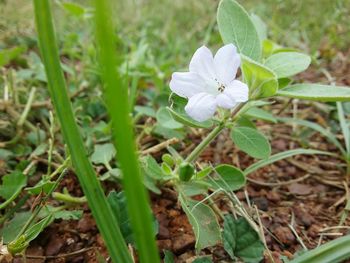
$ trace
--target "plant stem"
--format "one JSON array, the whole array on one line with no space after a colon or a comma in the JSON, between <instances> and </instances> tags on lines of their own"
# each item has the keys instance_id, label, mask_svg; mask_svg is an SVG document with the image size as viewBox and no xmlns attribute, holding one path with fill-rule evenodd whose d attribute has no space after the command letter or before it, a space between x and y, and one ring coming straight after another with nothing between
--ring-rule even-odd
<instances>
[{"instance_id":1,"label":"plant stem","mask_svg":"<svg viewBox=\"0 0 350 263\"><path fill-rule=\"evenodd\" d=\"M206 137L188 156L184 161L189 163L194 161L203 151L212 140L216 138L216 137L224 128L225 127L223 122L222 122L211 131Z\"/></svg>"},{"instance_id":2,"label":"plant stem","mask_svg":"<svg viewBox=\"0 0 350 263\"><path fill-rule=\"evenodd\" d=\"M208 134L206 138L195 148L185 160L185 162L189 163L194 161L203 151L209 143L216 138L219 133L225 128L225 125L227 118L224 118L224 120ZM239 103L235 108L231 114L231 115L234 119L234 121L237 120L237 117L240 110L244 105L244 103Z\"/></svg>"},{"instance_id":3,"label":"plant stem","mask_svg":"<svg viewBox=\"0 0 350 263\"><path fill-rule=\"evenodd\" d=\"M121 64L122 58L120 54L116 52L117 41L112 16L111 0L94 0L95 12L95 16L96 36L99 60L101 67L101 76L104 83L104 97L111 120L112 126L113 141L118 153L118 160L123 173L122 185L127 199L127 208L139 255L139 261L143 263L156 263L160 262L159 253L156 245L155 236L152 224L152 212L150 208L148 193L144 186L136 152L136 146L134 138L132 121L130 115L130 106L126 82L122 78L118 70ZM122 259L117 261L125 263Z\"/></svg>"},{"instance_id":4,"label":"plant stem","mask_svg":"<svg viewBox=\"0 0 350 263\"><path fill-rule=\"evenodd\" d=\"M104 192L92 166L88 158L80 132L76 123L74 115L68 94L66 85L59 59L59 55L53 25L49 0L34 0L35 17L38 34L39 45L48 80L48 84L50 95L62 129L63 137L68 146L72 158L72 162L84 193L88 200L88 203L111 257L114 262L123 262L127 263L132 262L129 252L125 243L114 214L106 199Z\"/></svg>"}]
</instances>

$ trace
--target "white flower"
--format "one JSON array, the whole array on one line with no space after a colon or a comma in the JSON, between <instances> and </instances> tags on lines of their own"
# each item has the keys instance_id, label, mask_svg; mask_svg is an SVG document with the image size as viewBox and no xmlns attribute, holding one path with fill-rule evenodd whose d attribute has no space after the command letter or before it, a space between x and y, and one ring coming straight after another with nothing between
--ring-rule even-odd
<instances>
[{"instance_id":1,"label":"white flower","mask_svg":"<svg viewBox=\"0 0 350 263\"><path fill-rule=\"evenodd\" d=\"M189 65L189 72L177 72L173 73L170 83L170 89L179 96L189 99L187 104L185 110L189 116L198 121L204 121L212 117L215 113L217 107L228 109L232 109L240 102L244 102L248 100L248 89L247 85L235 79L237 71L241 63L240 56L237 52L236 47L231 43L220 48L217 52L214 57L211 51L205 46L200 47L194 54Z\"/></svg>"}]
</instances>

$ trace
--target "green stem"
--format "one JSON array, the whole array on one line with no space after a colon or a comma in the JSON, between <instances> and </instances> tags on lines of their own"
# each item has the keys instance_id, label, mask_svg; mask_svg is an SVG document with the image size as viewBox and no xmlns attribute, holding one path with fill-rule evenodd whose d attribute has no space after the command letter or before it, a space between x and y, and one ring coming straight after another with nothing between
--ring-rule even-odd
<instances>
[{"instance_id":1,"label":"green stem","mask_svg":"<svg viewBox=\"0 0 350 263\"><path fill-rule=\"evenodd\" d=\"M211 131L207 136L190 154L184 161L189 163L194 161L194 160L198 158L198 157L212 140L214 140L217 136L225 127L226 122L229 117L230 116L225 116L220 124ZM233 123L234 122L238 119L239 113L242 108L245 104L246 103L240 103L235 107L233 111L230 115L232 119Z\"/></svg>"},{"instance_id":2,"label":"green stem","mask_svg":"<svg viewBox=\"0 0 350 263\"><path fill-rule=\"evenodd\" d=\"M203 151L212 140L215 139L218 134L223 130L225 126L224 123L221 123L211 131L207 136L188 156L184 161L189 163L194 161Z\"/></svg>"},{"instance_id":3,"label":"green stem","mask_svg":"<svg viewBox=\"0 0 350 263\"><path fill-rule=\"evenodd\" d=\"M80 132L76 123L60 63L50 8L49 0L34 0L34 8L40 49L48 80L48 84L50 95L62 129L63 137L68 146L72 158L72 162L84 193L87 198L88 203L111 257L114 262L132 262L130 255L119 228L118 223L106 199L104 192L89 160L83 142Z\"/></svg>"},{"instance_id":4,"label":"green stem","mask_svg":"<svg viewBox=\"0 0 350 263\"><path fill-rule=\"evenodd\" d=\"M136 152L136 146L134 138L132 122L130 115L130 107L128 95L128 90L126 85L117 69L119 68L122 60L120 55L116 51L117 44L114 26L112 20L112 16L110 4L111 0L95 0L95 16L97 45L102 75L102 79L105 85L104 96L109 114L111 118L113 139L118 155L118 160L124 176L122 182L127 200L127 208L139 255L140 262L145 263L156 263L160 262L158 249L156 245L154 232L152 224L152 215L149 203L149 198L148 193L144 187Z\"/></svg>"}]
</instances>

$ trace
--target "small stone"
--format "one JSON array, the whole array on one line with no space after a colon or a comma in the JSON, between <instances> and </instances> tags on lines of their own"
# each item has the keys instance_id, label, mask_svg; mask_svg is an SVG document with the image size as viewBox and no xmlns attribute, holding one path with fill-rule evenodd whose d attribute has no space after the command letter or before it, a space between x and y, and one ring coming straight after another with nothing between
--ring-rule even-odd
<instances>
[{"instance_id":1,"label":"small stone","mask_svg":"<svg viewBox=\"0 0 350 263\"><path fill-rule=\"evenodd\" d=\"M170 238L170 234L168 229L164 226L163 225L159 225L159 229L158 236L159 239L166 239Z\"/></svg>"},{"instance_id":2,"label":"small stone","mask_svg":"<svg viewBox=\"0 0 350 263\"><path fill-rule=\"evenodd\" d=\"M195 243L195 239L194 236L187 234L183 234L180 236L178 236L173 239L173 242L172 249L174 253L180 253L187 250L188 248L193 247Z\"/></svg>"},{"instance_id":3,"label":"small stone","mask_svg":"<svg viewBox=\"0 0 350 263\"><path fill-rule=\"evenodd\" d=\"M306 195L310 194L312 190L309 185L296 183L294 183L288 186L288 188L289 192L296 195Z\"/></svg>"},{"instance_id":4,"label":"small stone","mask_svg":"<svg viewBox=\"0 0 350 263\"><path fill-rule=\"evenodd\" d=\"M276 236L282 243L286 245L290 245L294 244L295 240L295 237L292 232L288 227L278 226L273 232Z\"/></svg>"},{"instance_id":5,"label":"small stone","mask_svg":"<svg viewBox=\"0 0 350 263\"><path fill-rule=\"evenodd\" d=\"M253 204L255 204L258 208L259 209L263 211L267 211L269 206L269 202L268 201L265 197L261 196L261 197L252 198L251 200Z\"/></svg>"},{"instance_id":6,"label":"small stone","mask_svg":"<svg viewBox=\"0 0 350 263\"><path fill-rule=\"evenodd\" d=\"M77 226L77 230L82 233L86 233L93 229L95 229L96 225L94 220L90 214L84 214L84 215L79 221Z\"/></svg>"},{"instance_id":7,"label":"small stone","mask_svg":"<svg viewBox=\"0 0 350 263\"><path fill-rule=\"evenodd\" d=\"M172 248L172 241L170 239L167 239L163 240L157 240L157 245L160 250L171 250Z\"/></svg>"},{"instance_id":8,"label":"small stone","mask_svg":"<svg viewBox=\"0 0 350 263\"><path fill-rule=\"evenodd\" d=\"M45 249L45 255L50 256L57 255L60 251L63 246L64 246L65 242L62 238L56 235L50 238L50 240Z\"/></svg>"}]
</instances>

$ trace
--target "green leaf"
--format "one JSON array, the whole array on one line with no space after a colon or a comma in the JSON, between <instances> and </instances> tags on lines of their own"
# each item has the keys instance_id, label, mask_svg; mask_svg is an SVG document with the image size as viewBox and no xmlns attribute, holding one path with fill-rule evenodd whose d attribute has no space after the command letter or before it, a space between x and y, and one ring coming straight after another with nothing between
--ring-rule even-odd
<instances>
[{"instance_id":1,"label":"green leaf","mask_svg":"<svg viewBox=\"0 0 350 263\"><path fill-rule=\"evenodd\" d=\"M199 128L209 128L213 126L213 122L210 120L205 121L203 122L199 122L194 120L187 115L184 110L181 112L175 111L174 109L168 108L167 109L170 113L173 119L177 121L178 122L190 127Z\"/></svg>"},{"instance_id":2,"label":"green leaf","mask_svg":"<svg viewBox=\"0 0 350 263\"><path fill-rule=\"evenodd\" d=\"M144 172L152 178L156 180L163 180L165 176L161 168L153 157L149 155L148 155L144 157L143 157L141 162Z\"/></svg>"},{"instance_id":3,"label":"green leaf","mask_svg":"<svg viewBox=\"0 0 350 263\"><path fill-rule=\"evenodd\" d=\"M156 118L156 113L154 109L150 107L144 106L135 106L134 108L137 113L143 115Z\"/></svg>"},{"instance_id":4,"label":"green leaf","mask_svg":"<svg viewBox=\"0 0 350 263\"><path fill-rule=\"evenodd\" d=\"M301 255L289 262L291 263L314 263L327 262L336 263L343 262L350 257L350 249L349 251L350 243L350 235L346 235L346 236L338 238L334 240L328 242L314 249L305 252Z\"/></svg>"},{"instance_id":5,"label":"green leaf","mask_svg":"<svg viewBox=\"0 0 350 263\"><path fill-rule=\"evenodd\" d=\"M265 62L265 66L269 68L276 74L278 78L290 77L307 69L311 62L311 58L307 55L301 53L295 52L281 52L273 55L267 58Z\"/></svg>"},{"instance_id":6,"label":"green leaf","mask_svg":"<svg viewBox=\"0 0 350 263\"><path fill-rule=\"evenodd\" d=\"M191 263L211 263L213 262L211 258L209 256L205 256L203 257L197 258Z\"/></svg>"},{"instance_id":7,"label":"green leaf","mask_svg":"<svg viewBox=\"0 0 350 263\"><path fill-rule=\"evenodd\" d=\"M241 170L233 166L225 164L223 164L215 167L216 176L213 178L208 178L207 182L211 185L211 188L215 190L220 189L224 189L227 191L234 191L239 189L244 186L246 182L246 178Z\"/></svg>"},{"instance_id":8,"label":"green leaf","mask_svg":"<svg viewBox=\"0 0 350 263\"><path fill-rule=\"evenodd\" d=\"M154 134L164 136L162 137L170 139L173 138L177 138L181 140L184 139L185 135L186 134L182 131L184 130L177 130L166 128L160 125L161 124L156 124L154 127L153 131L152 131Z\"/></svg>"},{"instance_id":9,"label":"green leaf","mask_svg":"<svg viewBox=\"0 0 350 263\"><path fill-rule=\"evenodd\" d=\"M188 197L197 195L207 193L210 184L204 181L198 180L191 180L193 181L184 182L180 182L178 185L178 186L183 194Z\"/></svg>"},{"instance_id":10,"label":"green leaf","mask_svg":"<svg viewBox=\"0 0 350 263\"><path fill-rule=\"evenodd\" d=\"M160 125L166 128L171 129L178 129L183 127L183 124L174 120L174 119L168 109L163 107L158 110L156 115L157 121Z\"/></svg>"},{"instance_id":11,"label":"green leaf","mask_svg":"<svg viewBox=\"0 0 350 263\"><path fill-rule=\"evenodd\" d=\"M243 151L249 155L255 158L260 159L265 159L269 157L271 153L271 147L266 137L258 131L254 129L246 127L234 127L231 132L231 137L234 143Z\"/></svg>"},{"instance_id":12,"label":"green leaf","mask_svg":"<svg viewBox=\"0 0 350 263\"><path fill-rule=\"evenodd\" d=\"M9 63L16 58L21 54L26 51L26 47L22 46L19 46L11 48L7 49L4 49L0 50L0 67L2 67L7 64Z\"/></svg>"},{"instance_id":13,"label":"green leaf","mask_svg":"<svg viewBox=\"0 0 350 263\"><path fill-rule=\"evenodd\" d=\"M122 191L118 193L115 191L111 191L108 196L107 199L114 213L119 225L120 229L125 240L128 244L132 244L135 245L134 235L132 231L130 218L127 209L127 202L126 197L123 191ZM157 220L153 217L154 237L158 232L158 224Z\"/></svg>"},{"instance_id":14,"label":"green leaf","mask_svg":"<svg viewBox=\"0 0 350 263\"><path fill-rule=\"evenodd\" d=\"M133 234L132 231L130 221L127 210L126 205L126 201L125 194L122 192L117 193L116 191L111 191L108 196L107 199L114 213L119 225L119 227L124 238L126 242L130 244L134 244Z\"/></svg>"},{"instance_id":15,"label":"green leaf","mask_svg":"<svg viewBox=\"0 0 350 263\"><path fill-rule=\"evenodd\" d=\"M26 241L29 242L33 240L49 225L53 222L54 218L52 215L50 215L41 220L37 223L30 227L24 232L24 236L26 237Z\"/></svg>"},{"instance_id":16,"label":"green leaf","mask_svg":"<svg viewBox=\"0 0 350 263\"><path fill-rule=\"evenodd\" d=\"M260 39L253 22L248 14L243 7L233 0L222 0L219 5L217 15L217 20L220 33L224 43L226 44L233 43L237 46L238 52L243 54L247 56L256 61L260 60L262 51Z\"/></svg>"},{"instance_id":17,"label":"green leaf","mask_svg":"<svg viewBox=\"0 0 350 263\"><path fill-rule=\"evenodd\" d=\"M250 17L254 25L260 39L261 43L267 38L267 27L263 20L257 15L252 13Z\"/></svg>"},{"instance_id":18,"label":"green leaf","mask_svg":"<svg viewBox=\"0 0 350 263\"><path fill-rule=\"evenodd\" d=\"M21 192L22 188L26 186L27 181L27 177L22 173L18 171L13 172L13 173L6 175L2 177L2 185L0 185L0 196L6 200L6 201L0 204L0 209L4 208L12 202Z\"/></svg>"},{"instance_id":19,"label":"green leaf","mask_svg":"<svg viewBox=\"0 0 350 263\"><path fill-rule=\"evenodd\" d=\"M253 164L244 170L244 173L246 176L251 173L265 166L273 163L280 160L291 157L295 155L305 154L310 155L320 154L327 155L334 155L331 153L317 150L307 149L295 149L283 152L271 156L267 159L265 160L261 160Z\"/></svg>"},{"instance_id":20,"label":"green leaf","mask_svg":"<svg viewBox=\"0 0 350 263\"><path fill-rule=\"evenodd\" d=\"M187 198L180 194L179 196L179 200L192 226L194 233L196 237L196 242L195 247L197 251L199 251L207 247L216 245L221 240L221 236L220 229L217 219L213 210L208 206L203 203L195 201L191 199Z\"/></svg>"},{"instance_id":21,"label":"green leaf","mask_svg":"<svg viewBox=\"0 0 350 263\"><path fill-rule=\"evenodd\" d=\"M19 191L25 186L27 181L27 177L22 173L18 171L13 172L13 173L6 175L2 177L2 185L0 185L0 196L4 198L5 199L9 199Z\"/></svg>"},{"instance_id":22,"label":"green leaf","mask_svg":"<svg viewBox=\"0 0 350 263\"><path fill-rule=\"evenodd\" d=\"M281 89L282 89L288 86L292 81L292 79L288 78L279 78L278 81L278 88Z\"/></svg>"},{"instance_id":23,"label":"green leaf","mask_svg":"<svg viewBox=\"0 0 350 263\"><path fill-rule=\"evenodd\" d=\"M112 143L106 143L106 144L96 145L95 146L93 154L91 156L91 161L96 164L106 164L110 162L114 157L116 153L116 151Z\"/></svg>"},{"instance_id":24,"label":"green leaf","mask_svg":"<svg viewBox=\"0 0 350 263\"><path fill-rule=\"evenodd\" d=\"M15 239L17 235L26 223L31 216L32 213L29 211L25 211L27 212L22 212L14 214L14 216L11 220L4 224L1 230L0 236L2 236L4 244L7 244Z\"/></svg>"},{"instance_id":25,"label":"green leaf","mask_svg":"<svg viewBox=\"0 0 350 263\"><path fill-rule=\"evenodd\" d=\"M259 108L255 107L251 108L243 115L250 118L259 119L267 121L274 123L278 122L277 121L277 120L271 113Z\"/></svg>"},{"instance_id":26,"label":"green leaf","mask_svg":"<svg viewBox=\"0 0 350 263\"><path fill-rule=\"evenodd\" d=\"M81 16L85 14L85 10L82 6L75 3L69 2L63 2L61 4L65 10L69 12L73 15L77 16Z\"/></svg>"},{"instance_id":27,"label":"green leaf","mask_svg":"<svg viewBox=\"0 0 350 263\"><path fill-rule=\"evenodd\" d=\"M224 223L223 240L224 248L233 260L237 257L241 258L245 262L249 263L250 262L259 262L263 257L264 250L264 246L260 239L258 234L255 231L244 218L234 219L232 215L228 214L229 215L225 215Z\"/></svg>"},{"instance_id":28,"label":"green leaf","mask_svg":"<svg viewBox=\"0 0 350 263\"><path fill-rule=\"evenodd\" d=\"M176 262L174 260L174 256L172 252L168 250L164 250L164 263L172 263Z\"/></svg>"},{"instance_id":29,"label":"green leaf","mask_svg":"<svg viewBox=\"0 0 350 263\"><path fill-rule=\"evenodd\" d=\"M317 84L296 84L287 87L277 92L276 96L281 96L308 100L325 102L338 101L350 101L350 88L343 86L333 86Z\"/></svg>"},{"instance_id":30,"label":"green leaf","mask_svg":"<svg viewBox=\"0 0 350 263\"><path fill-rule=\"evenodd\" d=\"M273 96L277 92L278 88L278 82L275 73L268 68L261 64L252 60L247 57L243 56L243 59L241 68L243 73L244 79L247 84L249 88L250 98L267 97Z\"/></svg>"},{"instance_id":31,"label":"green leaf","mask_svg":"<svg viewBox=\"0 0 350 263\"><path fill-rule=\"evenodd\" d=\"M55 185L55 184L56 183L46 179L41 179L36 185L32 187L28 187L24 189L28 191L28 192L34 195L40 194L40 192L49 193Z\"/></svg>"}]
</instances>

